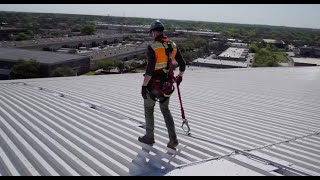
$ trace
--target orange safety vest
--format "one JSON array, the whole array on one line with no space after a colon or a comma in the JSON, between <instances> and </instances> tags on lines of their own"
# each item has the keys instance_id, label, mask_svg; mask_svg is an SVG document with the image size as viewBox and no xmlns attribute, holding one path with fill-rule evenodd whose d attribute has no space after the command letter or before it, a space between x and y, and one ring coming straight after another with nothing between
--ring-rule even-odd
<instances>
[{"instance_id":1,"label":"orange safety vest","mask_svg":"<svg viewBox=\"0 0 320 180\"><path fill-rule=\"evenodd\" d=\"M164 46L168 46L167 43L169 40L168 38L164 38L163 41L164 41L163 44L161 42L157 41L150 45L153 50L154 50L155 54L155 62L156 60L155 66L155 70L158 70L163 69L167 67L168 57L166 54L166 47ZM177 52L177 48L175 43L171 41L170 41L173 49L171 57L171 62L169 63L172 63L175 58Z\"/></svg>"},{"instance_id":2,"label":"orange safety vest","mask_svg":"<svg viewBox=\"0 0 320 180\"><path fill-rule=\"evenodd\" d=\"M154 50L155 54L155 68L154 70L159 72L159 70L163 73L167 74L165 79L153 76L151 80L151 84L152 88L162 93L164 97L170 97L170 96L174 90L173 81L174 77L173 73L172 64L175 58L177 52L177 48L175 43L171 41L170 42L172 50L171 55L171 57L169 63L169 69L165 69L167 68L168 61L168 57L165 50L169 48L168 42L169 44L169 39L167 38L163 38L164 43L162 43L158 41L154 41L154 43L150 45L153 50ZM162 83L167 83L167 85L166 86Z\"/></svg>"}]
</instances>

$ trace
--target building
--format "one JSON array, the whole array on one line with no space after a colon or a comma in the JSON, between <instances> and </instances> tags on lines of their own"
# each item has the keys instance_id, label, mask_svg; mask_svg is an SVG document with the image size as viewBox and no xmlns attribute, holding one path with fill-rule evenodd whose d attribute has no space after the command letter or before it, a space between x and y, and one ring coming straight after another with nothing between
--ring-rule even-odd
<instances>
[{"instance_id":1,"label":"building","mask_svg":"<svg viewBox=\"0 0 320 180\"><path fill-rule=\"evenodd\" d=\"M193 66L207 67L218 68L226 69L227 68L246 68L248 67L248 63L247 62L237 61L233 61L217 59L209 59L199 58L195 60L192 63Z\"/></svg>"},{"instance_id":2,"label":"building","mask_svg":"<svg viewBox=\"0 0 320 180\"><path fill-rule=\"evenodd\" d=\"M320 58L320 48L310 47L303 47L299 48L299 55L303 57L307 57Z\"/></svg>"},{"instance_id":3,"label":"building","mask_svg":"<svg viewBox=\"0 0 320 180\"><path fill-rule=\"evenodd\" d=\"M94 47L105 44L110 44L116 42L121 42L125 36L126 37L130 36L130 34L118 34L114 35L104 34L95 34L97 35L79 36L70 37L50 38L46 38L33 40L21 41L0 42L0 47L17 48L30 49L43 50L52 51L57 50L61 48L78 48L83 46L88 47Z\"/></svg>"},{"instance_id":4,"label":"building","mask_svg":"<svg viewBox=\"0 0 320 180\"><path fill-rule=\"evenodd\" d=\"M187 34L196 36L211 37L221 37L221 33L217 32L203 31L199 31L183 30L175 30L176 33L180 35L181 34Z\"/></svg>"},{"instance_id":5,"label":"building","mask_svg":"<svg viewBox=\"0 0 320 180\"><path fill-rule=\"evenodd\" d=\"M226 40L228 41L226 42L233 43L237 42L237 39L234 39L230 38Z\"/></svg>"},{"instance_id":6,"label":"building","mask_svg":"<svg viewBox=\"0 0 320 180\"><path fill-rule=\"evenodd\" d=\"M120 33L127 32L133 32L131 33L140 32L144 32L148 33L150 29L150 25L128 25L112 24L107 24L99 23L97 24L96 25L97 29L101 29L106 28L114 30L116 30Z\"/></svg>"},{"instance_id":7,"label":"building","mask_svg":"<svg viewBox=\"0 0 320 180\"><path fill-rule=\"evenodd\" d=\"M261 41L267 44L270 44L276 46L278 48L285 48L286 46L286 45L282 40L268 39L264 39Z\"/></svg>"},{"instance_id":8,"label":"building","mask_svg":"<svg viewBox=\"0 0 320 180\"><path fill-rule=\"evenodd\" d=\"M248 67L252 67L252 66L254 62L255 53L248 53L247 59Z\"/></svg>"},{"instance_id":9,"label":"building","mask_svg":"<svg viewBox=\"0 0 320 180\"><path fill-rule=\"evenodd\" d=\"M117 30L109 29L102 29L98 28L100 29L96 29L96 33L103 34L101 33L106 34L110 34L108 35L117 34L121 33Z\"/></svg>"},{"instance_id":10,"label":"building","mask_svg":"<svg viewBox=\"0 0 320 180\"><path fill-rule=\"evenodd\" d=\"M297 57L289 57L289 60L291 64L291 66L320 66L320 58L313 58Z\"/></svg>"},{"instance_id":11,"label":"building","mask_svg":"<svg viewBox=\"0 0 320 180\"><path fill-rule=\"evenodd\" d=\"M243 48L247 48L250 46L246 43L239 43L235 42L233 43L227 43L231 46L229 47Z\"/></svg>"},{"instance_id":12,"label":"building","mask_svg":"<svg viewBox=\"0 0 320 180\"><path fill-rule=\"evenodd\" d=\"M0 27L0 41L9 41L13 40L13 37L18 34L24 32L28 31L24 28L20 28L6 27Z\"/></svg>"},{"instance_id":13,"label":"building","mask_svg":"<svg viewBox=\"0 0 320 180\"><path fill-rule=\"evenodd\" d=\"M212 175L237 175L296 176L303 175L320 176L320 135L319 106L320 72L318 67L298 68L220 69L189 67L180 88L186 117L189 121L191 135L187 136L180 127L182 123L178 96L176 91L171 97L171 110L178 134L179 144L177 153L165 148L168 141L167 130L157 103L155 110L155 134L156 142L152 147L141 143L137 139L145 133L144 126L143 99L140 94L139 86L143 77L143 73L99 76L89 76L0 81L0 176L20 176L27 175L60 176L99 175L112 176L123 175Z\"/></svg>"},{"instance_id":14,"label":"building","mask_svg":"<svg viewBox=\"0 0 320 180\"><path fill-rule=\"evenodd\" d=\"M3 76L7 78L11 68L20 60L28 60L32 59L35 60L41 64L41 69L44 73L44 76L50 76L51 72L57 68L57 67L61 67L66 66L73 68L78 74L82 74L88 72L90 68L90 58L86 56L82 56L62 53L49 52L43 51L38 51L22 49L8 48L0 48L0 68Z\"/></svg>"},{"instance_id":15,"label":"building","mask_svg":"<svg viewBox=\"0 0 320 180\"><path fill-rule=\"evenodd\" d=\"M138 58L138 57L146 54L147 48L147 43L149 42L145 42L141 44L131 45L120 45L117 47L107 47L103 49L96 50L90 51L86 50L84 51L80 51L78 54L84 55L90 57L90 69L92 70L96 70L97 68L97 62L100 60L109 58L110 59L114 60L127 61L131 59Z\"/></svg>"},{"instance_id":16,"label":"building","mask_svg":"<svg viewBox=\"0 0 320 180\"><path fill-rule=\"evenodd\" d=\"M289 57L294 57L295 55L295 53L293 52L286 52L286 55Z\"/></svg>"},{"instance_id":17,"label":"building","mask_svg":"<svg viewBox=\"0 0 320 180\"><path fill-rule=\"evenodd\" d=\"M1 69L0 67L0 80L5 80L9 79L10 75L10 72L12 72L8 69Z\"/></svg>"},{"instance_id":18,"label":"building","mask_svg":"<svg viewBox=\"0 0 320 180\"><path fill-rule=\"evenodd\" d=\"M237 61L246 61L246 60L248 53L249 49L245 48L239 48L231 47L229 48L223 52L218 56L218 59L224 60Z\"/></svg>"}]
</instances>

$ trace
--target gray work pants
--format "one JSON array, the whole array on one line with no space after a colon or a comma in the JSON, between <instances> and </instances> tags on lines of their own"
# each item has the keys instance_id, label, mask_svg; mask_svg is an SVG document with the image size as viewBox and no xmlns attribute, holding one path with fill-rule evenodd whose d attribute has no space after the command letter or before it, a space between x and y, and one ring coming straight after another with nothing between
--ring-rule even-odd
<instances>
[{"instance_id":1,"label":"gray work pants","mask_svg":"<svg viewBox=\"0 0 320 180\"><path fill-rule=\"evenodd\" d=\"M149 138L154 138L154 111L155 103L158 101L155 101L151 98L149 94L147 95L147 99L144 99L145 118L146 124L146 136ZM171 113L169 109L169 104L170 98L168 98L165 102L161 103L159 102L161 112L162 112L165 122L168 132L169 137L170 141L172 139L176 139L177 137L176 135L174 121Z\"/></svg>"}]
</instances>

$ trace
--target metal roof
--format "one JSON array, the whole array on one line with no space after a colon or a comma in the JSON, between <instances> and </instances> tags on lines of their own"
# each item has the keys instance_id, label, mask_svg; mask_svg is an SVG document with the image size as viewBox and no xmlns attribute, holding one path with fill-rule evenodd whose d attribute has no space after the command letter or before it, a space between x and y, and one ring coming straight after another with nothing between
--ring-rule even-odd
<instances>
[{"instance_id":1,"label":"metal roof","mask_svg":"<svg viewBox=\"0 0 320 180\"><path fill-rule=\"evenodd\" d=\"M320 58L310 58L298 57L300 58L296 57L292 57L292 59L295 63L299 63L312 64L319 66L320 66Z\"/></svg>"},{"instance_id":2,"label":"metal roof","mask_svg":"<svg viewBox=\"0 0 320 180\"><path fill-rule=\"evenodd\" d=\"M217 32L203 31L199 31L185 30L175 30L175 32L179 32L190 33L196 34L209 35L219 35L222 33Z\"/></svg>"},{"instance_id":3,"label":"metal roof","mask_svg":"<svg viewBox=\"0 0 320 180\"><path fill-rule=\"evenodd\" d=\"M245 50L249 50L245 48L241 48L229 47L228 49L221 53L218 57L225 57L236 58L240 58L246 53L248 52Z\"/></svg>"},{"instance_id":4,"label":"metal roof","mask_svg":"<svg viewBox=\"0 0 320 180\"><path fill-rule=\"evenodd\" d=\"M0 68L0 74L3 75L9 75L11 71L7 69L4 69Z\"/></svg>"},{"instance_id":5,"label":"metal roof","mask_svg":"<svg viewBox=\"0 0 320 180\"><path fill-rule=\"evenodd\" d=\"M246 62L231 61L227 60L213 59L209 59L199 58L193 61L193 62L205 64L223 65L228 66L238 67L242 67L244 68L248 67L248 63Z\"/></svg>"},{"instance_id":6,"label":"metal roof","mask_svg":"<svg viewBox=\"0 0 320 180\"><path fill-rule=\"evenodd\" d=\"M282 40L268 39L263 39L264 42L272 44L280 43L285 44Z\"/></svg>"},{"instance_id":7,"label":"metal roof","mask_svg":"<svg viewBox=\"0 0 320 180\"><path fill-rule=\"evenodd\" d=\"M286 52L286 55L290 57L294 57L295 55L295 53L293 52Z\"/></svg>"},{"instance_id":8,"label":"metal roof","mask_svg":"<svg viewBox=\"0 0 320 180\"><path fill-rule=\"evenodd\" d=\"M141 44L123 45L118 46L120 47L105 47L104 49L100 49L87 51L81 52L81 50L79 54L89 56L91 57L91 60L100 60L105 58L109 58L116 57L121 55L132 54L132 53L137 54L140 52L146 52L147 50L147 46L149 42L145 42Z\"/></svg>"},{"instance_id":9,"label":"metal roof","mask_svg":"<svg viewBox=\"0 0 320 180\"><path fill-rule=\"evenodd\" d=\"M229 46L234 47L238 47L247 48L248 47L248 43L238 43L234 42L229 44L231 45Z\"/></svg>"},{"instance_id":10,"label":"metal roof","mask_svg":"<svg viewBox=\"0 0 320 180\"><path fill-rule=\"evenodd\" d=\"M0 48L0 61L9 61L16 62L22 59L27 60L33 59L36 60L41 63L46 64L53 64L62 62L66 61L84 59L88 57L84 56L70 54L53 52L45 51L28 50L24 49L12 48Z\"/></svg>"},{"instance_id":11,"label":"metal roof","mask_svg":"<svg viewBox=\"0 0 320 180\"><path fill-rule=\"evenodd\" d=\"M178 152L171 154L167 152L166 145L168 139L164 121L157 105L155 109L156 132L156 144L152 147L139 143L136 138L144 134L144 129L140 127L144 121L143 102L140 93L140 86L143 78L142 73L99 76L88 76L7 81L0 81L0 175L128 175L151 174L186 167L221 158L263 175L288 175L284 169L280 171L278 166L285 166L312 175L320 175L320 113L319 109L320 69L316 67L288 68L260 68L217 70L209 68L189 67L186 72L181 88L184 107L191 130L192 137L182 135L179 104L176 93L172 96L170 106L175 122L179 140ZM259 163L253 159L241 157L239 152L246 152L276 162L271 165ZM212 142L201 140L194 137L203 138Z\"/></svg>"},{"instance_id":12,"label":"metal roof","mask_svg":"<svg viewBox=\"0 0 320 180\"><path fill-rule=\"evenodd\" d=\"M0 47L14 47L14 48L18 47L23 48L41 45L52 45L64 43L80 42L91 41L95 41L103 39L116 38L122 38L122 37L130 35L131 34L118 34L112 35L100 33L99 34L93 35L80 36L68 37L47 38L36 39L34 40L16 41L1 41Z\"/></svg>"}]
</instances>

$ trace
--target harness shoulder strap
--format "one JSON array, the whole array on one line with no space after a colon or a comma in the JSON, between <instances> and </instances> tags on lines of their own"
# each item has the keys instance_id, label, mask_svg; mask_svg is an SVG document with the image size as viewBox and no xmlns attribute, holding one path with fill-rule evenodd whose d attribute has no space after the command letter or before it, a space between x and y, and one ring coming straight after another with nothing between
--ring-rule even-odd
<instances>
[{"instance_id":1,"label":"harness shoulder strap","mask_svg":"<svg viewBox=\"0 0 320 180\"><path fill-rule=\"evenodd\" d=\"M164 46L166 54L168 58L167 65L167 67L165 68L167 72L165 73L168 73L168 69L169 70L171 69L170 65L171 67L172 60L171 62L172 54L173 50L171 41L170 40L166 42L163 42L162 45Z\"/></svg>"}]
</instances>

